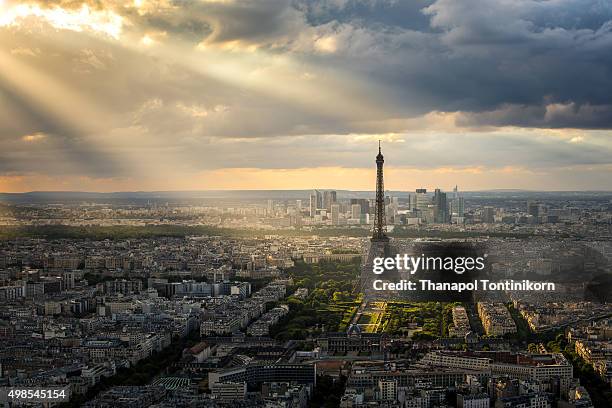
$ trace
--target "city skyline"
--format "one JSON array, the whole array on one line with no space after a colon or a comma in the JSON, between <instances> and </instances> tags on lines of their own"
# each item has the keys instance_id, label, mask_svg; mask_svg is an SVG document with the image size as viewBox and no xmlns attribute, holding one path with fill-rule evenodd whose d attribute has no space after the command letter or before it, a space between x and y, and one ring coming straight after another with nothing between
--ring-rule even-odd
<instances>
[{"instance_id":1,"label":"city skyline","mask_svg":"<svg viewBox=\"0 0 612 408\"><path fill-rule=\"evenodd\" d=\"M118 200L83 200L79 194L41 194L0 201L0 345L0 384L8 385L5 399L38 401L44 387L53 387L56 397L70 406L98 408L147 406L170 407L284 406L293 408L406 407L486 408L490 407L541 408L566 407L596 408L610 405L612 306L609 302L612 279L612 193L525 193L464 195L456 185L451 193L420 188L409 194L389 194L384 187L384 155L379 142L376 164L376 193L340 194L336 190L318 189L286 193L241 195L207 201L205 194L181 195L145 193L115 195Z\"/></svg>"},{"instance_id":2,"label":"city skyline","mask_svg":"<svg viewBox=\"0 0 612 408\"><path fill-rule=\"evenodd\" d=\"M612 0L0 0L0 407L20 405L95 408L589 408L612 407L612 52Z\"/></svg>"},{"instance_id":3,"label":"city skyline","mask_svg":"<svg viewBox=\"0 0 612 408\"><path fill-rule=\"evenodd\" d=\"M16 192L49 190L108 191L333 188L367 190L373 183L369 154L380 138L387 147L386 185L392 190L413 190L421 186L463 186L463 190L512 189L543 190L612 190L612 158L610 79L611 8L593 0L503 2L428 0L418 2L275 0L252 2L221 0L184 2L180 7L166 0L137 0L133 2L2 0L0 10L0 192Z\"/></svg>"}]
</instances>

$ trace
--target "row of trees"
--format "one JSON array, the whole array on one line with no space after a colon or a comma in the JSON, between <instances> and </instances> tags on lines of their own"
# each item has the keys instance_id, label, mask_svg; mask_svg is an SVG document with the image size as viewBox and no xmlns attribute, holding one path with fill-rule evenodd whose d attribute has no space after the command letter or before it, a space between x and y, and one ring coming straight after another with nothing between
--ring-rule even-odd
<instances>
[{"instance_id":1,"label":"row of trees","mask_svg":"<svg viewBox=\"0 0 612 408\"><path fill-rule=\"evenodd\" d=\"M167 225L125 226L69 226L65 225L15 226L5 226L0 231L0 239L31 238L62 239L90 239L94 240L115 239L126 239L164 237L182 237L198 235L209 236L218 235L236 237L252 237L261 236L269 232L263 231L240 229L221 228L210 226L190 226L174 224ZM514 237L518 238L531 236L527 234L489 232L485 234L477 231L443 231L398 227L389 235L400 238L420 238L424 237L445 238L462 238L483 236ZM321 236L341 236L364 237L370 235L370 230L363 228L316 228L312 230L295 229L274 231L276 234L288 237L308 236L315 234Z\"/></svg>"},{"instance_id":2,"label":"row of trees","mask_svg":"<svg viewBox=\"0 0 612 408\"><path fill-rule=\"evenodd\" d=\"M85 395L73 395L69 402L60 405L64 407L79 407L85 402L95 398L99 393L108 389L114 386L140 386L148 384L158 375L163 372L170 374L175 370L174 363L178 362L182 355L182 352L185 348L194 346L199 340L199 334L195 333L186 338L175 338L169 346L160 352L154 353L147 358L142 360L132 367L126 368L120 368L114 376L102 379L98 384L88 390Z\"/></svg>"},{"instance_id":3,"label":"row of trees","mask_svg":"<svg viewBox=\"0 0 612 408\"><path fill-rule=\"evenodd\" d=\"M566 340L564 333L557 333L554 340L539 342L545 345L548 352L561 352L571 362L574 368L574 376L579 378L581 384L587 389L595 407L607 407L612 406L612 392L608 383L604 381L594 370L591 364L588 363L575 352L574 345ZM538 345L531 342L528 346L529 351L538 352Z\"/></svg>"}]
</instances>

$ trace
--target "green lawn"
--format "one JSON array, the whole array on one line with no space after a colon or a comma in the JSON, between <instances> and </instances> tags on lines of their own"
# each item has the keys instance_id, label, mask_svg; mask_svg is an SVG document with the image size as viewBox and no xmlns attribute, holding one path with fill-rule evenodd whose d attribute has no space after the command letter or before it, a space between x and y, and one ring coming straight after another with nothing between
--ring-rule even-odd
<instances>
[{"instance_id":1,"label":"green lawn","mask_svg":"<svg viewBox=\"0 0 612 408\"><path fill-rule=\"evenodd\" d=\"M390 334L400 334L408 327L416 324L420 329L419 336L425 338L437 338L448 334L448 313L453 304L448 304L436 302L419 302L397 301L397 302L388 302L386 310L381 317L381 326L383 331Z\"/></svg>"},{"instance_id":2,"label":"green lawn","mask_svg":"<svg viewBox=\"0 0 612 408\"><path fill-rule=\"evenodd\" d=\"M294 267L286 271L294 280L295 287L305 287L309 289L309 296L303 300L289 298L290 313L271 329L270 334L276 338L284 340L289 339L303 339L320 334L323 330L328 331L346 331L361 301L359 294L352 292L360 272L360 264L359 259L348 263L332 262L321 262L315 265L306 264L298 261Z\"/></svg>"}]
</instances>

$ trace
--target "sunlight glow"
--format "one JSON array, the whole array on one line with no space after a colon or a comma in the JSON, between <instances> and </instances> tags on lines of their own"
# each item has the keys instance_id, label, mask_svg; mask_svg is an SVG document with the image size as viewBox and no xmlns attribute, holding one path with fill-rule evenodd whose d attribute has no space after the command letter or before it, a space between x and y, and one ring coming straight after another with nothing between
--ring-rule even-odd
<instances>
[{"instance_id":1,"label":"sunlight glow","mask_svg":"<svg viewBox=\"0 0 612 408\"><path fill-rule=\"evenodd\" d=\"M27 143L31 143L44 140L46 137L45 133L38 132L37 133L26 135L22 137L22 140Z\"/></svg>"},{"instance_id":2,"label":"sunlight glow","mask_svg":"<svg viewBox=\"0 0 612 408\"><path fill-rule=\"evenodd\" d=\"M83 5L80 9L74 10L67 10L60 7L48 8L50 9L42 8L38 5L24 4L19 4L2 10L0 14L0 27L7 26L20 25L25 18L33 17L41 19L45 21L55 28L81 32L86 30L107 35L115 39L119 39L122 31L123 24L122 17L108 10L101 11L91 10L87 5Z\"/></svg>"},{"instance_id":3,"label":"sunlight glow","mask_svg":"<svg viewBox=\"0 0 612 408\"><path fill-rule=\"evenodd\" d=\"M146 35L141 39L142 44L146 46L150 46L155 44L155 40L153 40L150 36Z\"/></svg>"},{"instance_id":4,"label":"sunlight glow","mask_svg":"<svg viewBox=\"0 0 612 408\"><path fill-rule=\"evenodd\" d=\"M189 54L182 53L177 54L176 49L166 48L159 52L165 58L179 63L195 72L223 82L284 100L311 112L342 120L356 116L363 117L382 115L382 108L376 104L377 89L355 77L337 75L329 70L323 75L319 75L319 68L297 61L290 57L272 54L256 48L239 48L235 42L223 43L221 48L200 44L196 47L197 53ZM301 78L305 67L312 76L319 78L316 82L296 82L294 78ZM202 64L207 60L214 60L216 64ZM289 82L293 86L285 86ZM333 110L328 106L334 106Z\"/></svg>"}]
</instances>

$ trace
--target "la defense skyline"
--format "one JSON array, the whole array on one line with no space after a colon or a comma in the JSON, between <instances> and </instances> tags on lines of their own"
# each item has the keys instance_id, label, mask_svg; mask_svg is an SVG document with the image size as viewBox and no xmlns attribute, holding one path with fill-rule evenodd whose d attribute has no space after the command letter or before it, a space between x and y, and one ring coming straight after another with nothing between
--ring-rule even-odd
<instances>
[{"instance_id":1,"label":"la defense skyline","mask_svg":"<svg viewBox=\"0 0 612 408\"><path fill-rule=\"evenodd\" d=\"M386 229L387 218L386 209L386 200L384 184L384 156L382 153L381 142L379 139L378 149L378 153L375 160L377 169L376 176L375 202L373 228L371 242L387 243L389 240ZM455 184L453 191L455 201L447 202L446 193L442 192L440 188L435 189L433 197L434 211L433 217L435 222L440 223L445 223L450 221L450 216L454 209L463 213L464 207L463 199L458 197L458 188ZM418 204L414 207L421 210L423 205L429 201L427 198L427 189L420 188L416 190L415 200ZM449 212L448 204L452 204Z\"/></svg>"},{"instance_id":2,"label":"la defense skyline","mask_svg":"<svg viewBox=\"0 0 612 408\"><path fill-rule=\"evenodd\" d=\"M375 281L383 282L406 281L412 278L411 273L402 272L395 266L381 273L374 274L374 258L393 258L402 254L412 256L416 254L436 256L441 259L456 258L466 258L475 259L484 253L484 248L469 242L425 242L415 244L404 242L392 242L387 234L386 225L387 220L386 209L386 199L384 185L384 155L382 154L381 141L379 141L376 159L376 186L374 216L372 227L372 234L366 256L362 265L360 278L361 290L367 300L388 300L398 298L404 298L414 300L434 300L473 301L471 290L464 293L456 293L452 290L447 290L437 293L427 291L417 294L407 292L403 294L397 294L392 291L376 290ZM436 189L431 201L426 198L426 189L416 189L416 197L420 197L433 205L432 219L433 223L446 223L451 221L451 214L453 210L458 210L456 197L448 203L445 194L440 189ZM443 271L439 270L428 273L429 282L443 282L450 284L461 282L467 282L476 276L470 273L464 276L452 273L446 275ZM494 209L487 206L483 214L485 222L494 222ZM460 212L464 211L463 199L460 199ZM422 268L413 271L420 275ZM457 185L453 191L457 196ZM423 202L416 204L421 206Z\"/></svg>"}]
</instances>

